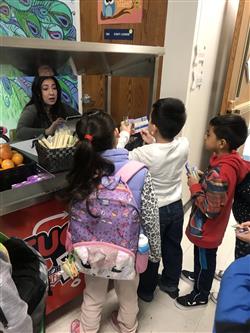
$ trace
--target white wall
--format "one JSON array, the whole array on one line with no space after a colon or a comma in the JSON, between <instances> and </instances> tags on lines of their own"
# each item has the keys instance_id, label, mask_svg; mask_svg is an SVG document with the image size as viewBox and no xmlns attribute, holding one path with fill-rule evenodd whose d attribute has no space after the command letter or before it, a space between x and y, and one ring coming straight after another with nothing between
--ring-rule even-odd
<instances>
[{"instance_id":1,"label":"white wall","mask_svg":"<svg viewBox=\"0 0 250 333\"><path fill-rule=\"evenodd\" d=\"M189 78L193 46L197 15L198 1L173 1L169 0L168 2L167 15L165 41L165 54L163 64L161 87L160 95L163 97L170 96L179 98L185 102L187 97L187 90Z\"/></svg>"},{"instance_id":2,"label":"white wall","mask_svg":"<svg viewBox=\"0 0 250 333\"><path fill-rule=\"evenodd\" d=\"M211 0L204 0L199 2L200 6L200 10L196 32L196 36L194 46L198 45L206 47L204 60L202 80L203 80L201 87L194 90L190 90L192 78L192 73L190 74L186 104L188 115L187 123L182 134L189 138L191 148L190 159L191 164L200 165L201 161L201 157L203 150L204 133L205 133L210 112L209 108L213 82L215 72L216 62L219 47L220 33L221 33L223 16L225 5L225 1Z\"/></svg>"},{"instance_id":3,"label":"white wall","mask_svg":"<svg viewBox=\"0 0 250 333\"><path fill-rule=\"evenodd\" d=\"M161 90L161 97L165 97L170 96L180 98L185 103L188 115L186 125L181 133L188 138L190 143L190 149L189 160L191 164L201 167L203 158L206 154L203 149L204 134L206 130L208 119L213 115L218 113L223 91L228 58L237 9L238 0L203 0L191 1L187 0L177 1L173 1L169 0L166 27L165 47L166 51L163 66ZM197 45L201 48L205 47L202 70L202 83L199 88L191 89L195 54L194 50ZM189 192L186 185L186 178L184 174L183 179L183 194L184 204L189 198Z\"/></svg>"}]
</instances>

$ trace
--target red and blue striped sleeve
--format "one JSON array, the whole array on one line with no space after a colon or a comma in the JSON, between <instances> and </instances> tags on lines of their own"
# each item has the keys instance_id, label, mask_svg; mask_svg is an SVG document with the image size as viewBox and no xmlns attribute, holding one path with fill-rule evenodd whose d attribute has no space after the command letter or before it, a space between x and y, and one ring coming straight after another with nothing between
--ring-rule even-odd
<instances>
[{"instance_id":1,"label":"red and blue striped sleeve","mask_svg":"<svg viewBox=\"0 0 250 333\"><path fill-rule=\"evenodd\" d=\"M195 184L190 187L191 194L195 205L210 219L214 218L220 214L221 210L225 205L227 201L228 197L228 184L227 180L221 178L220 174L213 170L208 175L204 177L202 183Z\"/></svg>"}]
</instances>

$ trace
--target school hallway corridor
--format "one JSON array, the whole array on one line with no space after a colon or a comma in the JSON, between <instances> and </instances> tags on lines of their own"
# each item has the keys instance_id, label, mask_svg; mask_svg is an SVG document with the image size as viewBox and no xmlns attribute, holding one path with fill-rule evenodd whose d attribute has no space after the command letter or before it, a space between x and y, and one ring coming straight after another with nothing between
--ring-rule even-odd
<instances>
[{"instance_id":1,"label":"school hallway corridor","mask_svg":"<svg viewBox=\"0 0 250 333\"><path fill-rule=\"evenodd\" d=\"M160 332L169 333L212 333L214 314L216 306L210 299L208 304L205 308L195 309L181 310L176 307L173 299L163 292L157 287L154 299L150 304L139 300L139 324L138 333L156 333ZM70 333L70 323L75 319L80 317L81 298L80 297L48 316L47 321L46 333ZM227 230L222 244L219 248L217 255L217 270L224 270L234 259L234 249L235 241L234 230L231 226L236 223L231 215ZM113 333L115 332L109 322L110 315L117 307L117 300L113 289L108 294L108 298L103 312L100 333ZM183 262L183 269L191 270L193 266L193 247L184 234L182 242L182 246L184 255ZM181 296L187 293L191 290L191 285L181 279L179 287ZM219 282L214 278L212 291L218 291L219 287ZM185 215L185 220L184 231L186 226L189 215L189 210Z\"/></svg>"}]
</instances>

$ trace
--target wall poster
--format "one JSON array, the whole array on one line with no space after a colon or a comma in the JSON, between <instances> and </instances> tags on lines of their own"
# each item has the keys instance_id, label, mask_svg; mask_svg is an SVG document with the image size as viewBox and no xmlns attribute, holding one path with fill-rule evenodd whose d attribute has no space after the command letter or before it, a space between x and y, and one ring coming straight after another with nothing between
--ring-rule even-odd
<instances>
[{"instance_id":1,"label":"wall poster","mask_svg":"<svg viewBox=\"0 0 250 333\"><path fill-rule=\"evenodd\" d=\"M98 7L97 11L98 17L98 24L111 24L132 23L142 23L143 4L143 0L98 0Z\"/></svg>"}]
</instances>

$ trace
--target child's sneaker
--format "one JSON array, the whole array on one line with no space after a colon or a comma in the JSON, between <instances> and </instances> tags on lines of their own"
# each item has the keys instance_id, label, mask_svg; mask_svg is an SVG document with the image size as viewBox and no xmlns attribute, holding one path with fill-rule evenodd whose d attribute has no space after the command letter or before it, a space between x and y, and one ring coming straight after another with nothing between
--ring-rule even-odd
<instances>
[{"instance_id":1,"label":"child's sneaker","mask_svg":"<svg viewBox=\"0 0 250 333\"><path fill-rule=\"evenodd\" d=\"M76 319L71 323L71 327L70 332L73 333L80 333L81 331L81 325L80 320Z\"/></svg>"},{"instance_id":2,"label":"child's sneaker","mask_svg":"<svg viewBox=\"0 0 250 333\"><path fill-rule=\"evenodd\" d=\"M145 292L139 289L138 288L137 293L138 297L145 302L149 302L148 303L152 301L154 297L154 294L149 292Z\"/></svg>"},{"instance_id":3,"label":"child's sneaker","mask_svg":"<svg viewBox=\"0 0 250 333\"><path fill-rule=\"evenodd\" d=\"M111 322L110 320L111 325L114 329L116 331L119 333L121 333L121 332L117 318L118 312L119 311L113 311L111 315Z\"/></svg>"},{"instance_id":4,"label":"child's sneaker","mask_svg":"<svg viewBox=\"0 0 250 333\"><path fill-rule=\"evenodd\" d=\"M184 296L178 297L175 301L175 305L180 309L185 310L194 308L198 307L202 307L206 306L208 302L208 298L202 298L198 295L200 294L193 291L191 292L191 293Z\"/></svg>"},{"instance_id":5,"label":"child's sneaker","mask_svg":"<svg viewBox=\"0 0 250 333\"><path fill-rule=\"evenodd\" d=\"M216 304L217 304L218 294L218 292L212 292L211 295L211 297L210 297L212 301Z\"/></svg>"},{"instance_id":6,"label":"child's sneaker","mask_svg":"<svg viewBox=\"0 0 250 333\"><path fill-rule=\"evenodd\" d=\"M193 284L195 280L194 277L194 272L186 270L182 270L181 273L181 279L189 283L189 284Z\"/></svg>"},{"instance_id":7,"label":"child's sneaker","mask_svg":"<svg viewBox=\"0 0 250 333\"><path fill-rule=\"evenodd\" d=\"M158 276L158 285L161 291L162 291L168 294L171 298L176 299L179 295L179 291L178 287L174 287L165 285L162 281L161 277L163 276L159 275Z\"/></svg>"},{"instance_id":8,"label":"child's sneaker","mask_svg":"<svg viewBox=\"0 0 250 333\"><path fill-rule=\"evenodd\" d=\"M224 271L222 270L217 271L219 272L215 272L214 277L216 279L219 281L221 281L222 277L224 273Z\"/></svg>"}]
</instances>

